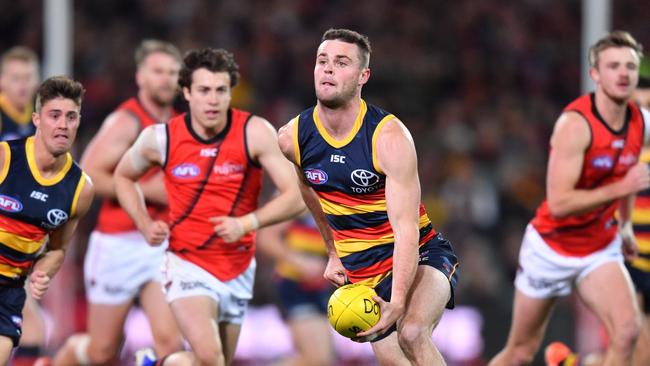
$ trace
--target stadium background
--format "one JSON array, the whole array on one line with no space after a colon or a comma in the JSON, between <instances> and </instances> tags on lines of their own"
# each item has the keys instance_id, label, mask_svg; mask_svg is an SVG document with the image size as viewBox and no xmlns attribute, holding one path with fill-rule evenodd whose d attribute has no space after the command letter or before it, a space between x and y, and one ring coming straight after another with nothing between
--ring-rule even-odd
<instances>
[{"instance_id":1,"label":"stadium background","mask_svg":"<svg viewBox=\"0 0 650 366\"><path fill-rule=\"evenodd\" d=\"M453 243L461 261L461 281L456 295L458 303L482 316L468 320L481 331L477 358L457 363L480 365L505 342L509 323L516 258L524 228L543 196L547 143L553 123L564 105L580 94L581 0L525 0L508 3L496 0L420 1L361 0L353 1L297 0L242 1L160 0L115 0L107 1L75 1L73 7L73 74L87 89L80 132L74 152L77 159L105 116L121 101L135 94L133 50L143 38L152 37L171 41L183 51L196 47L222 47L234 52L243 77L235 91L234 104L263 116L278 127L315 101L312 76L315 52L323 31L331 27L348 27L369 35L373 49L371 60L372 77L363 92L364 98L398 115L412 131L418 150L423 199L436 228L443 232ZM66 267L45 302L56 326L50 346L56 347L69 332L84 327L82 267L85 239L93 225L93 215L81 225L78 243L69 254ZM43 56L43 2L39 0L4 0L0 2L0 51L18 44L29 46ZM617 0L612 2L611 28L628 30L650 50L650 11L645 0ZM576 333L573 319L575 308L573 299L561 302L554 316L547 337L590 348L589 332ZM270 263L261 257L255 304L273 303L275 295L268 286ZM458 331L456 325L437 330L448 335Z\"/></svg>"}]
</instances>

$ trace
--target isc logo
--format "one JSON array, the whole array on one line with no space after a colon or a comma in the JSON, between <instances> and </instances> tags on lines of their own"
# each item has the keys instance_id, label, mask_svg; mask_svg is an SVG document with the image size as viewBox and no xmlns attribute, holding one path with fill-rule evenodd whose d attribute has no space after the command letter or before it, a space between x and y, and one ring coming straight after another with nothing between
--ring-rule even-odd
<instances>
[{"instance_id":1,"label":"isc logo","mask_svg":"<svg viewBox=\"0 0 650 366\"><path fill-rule=\"evenodd\" d=\"M34 190L34 191L31 192L30 197L43 202L46 202L49 195L42 192Z\"/></svg>"},{"instance_id":2,"label":"isc logo","mask_svg":"<svg viewBox=\"0 0 650 366\"><path fill-rule=\"evenodd\" d=\"M337 163L345 164L345 158L347 157L340 155L332 154L330 158L330 162Z\"/></svg>"},{"instance_id":3,"label":"isc logo","mask_svg":"<svg viewBox=\"0 0 650 366\"><path fill-rule=\"evenodd\" d=\"M203 157L213 157L217 156L217 148L204 148L200 150L200 156Z\"/></svg>"}]
</instances>

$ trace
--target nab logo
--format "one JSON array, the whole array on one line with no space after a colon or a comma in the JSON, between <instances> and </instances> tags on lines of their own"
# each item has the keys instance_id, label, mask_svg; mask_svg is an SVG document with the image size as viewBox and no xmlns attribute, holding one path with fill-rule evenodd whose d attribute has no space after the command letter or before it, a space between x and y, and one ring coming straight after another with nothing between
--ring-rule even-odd
<instances>
[{"instance_id":1,"label":"nab logo","mask_svg":"<svg viewBox=\"0 0 650 366\"><path fill-rule=\"evenodd\" d=\"M200 150L200 156L203 157L216 157L217 155L217 148L204 148Z\"/></svg>"},{"instance_id":2,"label":"nab logo","mask_svg":"<svg viewBox=\"0 0 650 366\"><path fill-rule=\"evenodd\" d=\"M194 164L188 163L183 163L178 165L172 169L172 174L179 178L190 178L198 176L200 173L200 168Z\"/></svg>"},{"instance_id":3,"label":"nab logo","mask_svg":"<svg viewBox=\"0 0 650 366\"><path fill-rule=\"evenodd\" d=\"M591 163L594 168L601 169L611 169L613 166L613 161L611 157L609 156L598 156L598 157L593 158Z\"/></svg>"},{"instance_id":4,"label":"nab logo","mask_svg":"<svg viewBox=\"0 0 650 366\"><path fill-rule=\"evenodd\" d=\"M49 195L42 192L34 190L34 191L31 192L30 197L43 202L46 202Z\"/></svg>"},{"instance_id":5,"label":"nab logo","mask_svg":"<svg viewBox=\"0 0 650 366\"><path fill-rule=\"evenodd\" d=\"M22 211L23 207L22 203L16 199L15 198L4 195L0 195L0 209L4 211L11 212L18 212Z\"/></svg>"},{"instance_id":6,"label":"nab logo","mask_svg":"<svg viewBox=\"0 0 650 366\"><path fill-rule=\"evenodd\" d=\"M308 169L304 171L304 172L306 179L311 183L317 185L324 184L328 179L328 174L323 171L319 169Z\"/></svg>"}]
</instances>

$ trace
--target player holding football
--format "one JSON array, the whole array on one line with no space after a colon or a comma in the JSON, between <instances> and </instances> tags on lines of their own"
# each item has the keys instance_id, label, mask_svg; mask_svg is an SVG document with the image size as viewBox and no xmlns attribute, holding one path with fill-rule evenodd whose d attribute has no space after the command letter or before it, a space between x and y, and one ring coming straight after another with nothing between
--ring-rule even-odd
<instances>
[{"instance_id":1,"label":"player holding football","mask_svg":"<svg viewBox=\"0 0 650 366\"><path fill-rule=\"evenodd\" d=\"M331 29L324 33L316 54L314 77L317 105L301 113L280 130L279 142L284 155L295 164L303 197L318 224L328 250L328 262L324 276L338 287L349 281L374 287L379 296L374 298L381 304L381 319L374 327L357 335L361 339L372 339L373 350L380 364L444 365L443 357L431 340L432 330L437 324L445 308L453 308L453 287L456 282L457 260L449 242L434 230L421 202L416 153L412 137L402 122L393 115L361 99L361 89L370 77L370 45L367 37L348 29Z\"/></svg>"}]
</instances>

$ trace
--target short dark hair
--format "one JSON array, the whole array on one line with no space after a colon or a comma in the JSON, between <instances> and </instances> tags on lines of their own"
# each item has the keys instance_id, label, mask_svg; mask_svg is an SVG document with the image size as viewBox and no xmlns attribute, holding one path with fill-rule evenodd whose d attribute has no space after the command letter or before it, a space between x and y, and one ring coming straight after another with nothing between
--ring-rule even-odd
<instances>
[{"instance_id":1,"label":"short dark hair","mask_svg":"<svg viewBox=\"0 0 650 366\"><path fill-rule=\"evenodd\" d=\"M181 88L185 87L190 88L192 81L192 73L200 68L204 68L211 72L227 72L230 76L230 86L233 87L238 83L240 77L238 64L235 62L233 54L223 49L205 48L190 51L185 54L179 77L179 84Z\"/></svg>"},{"instance_id":2,"label":"short dark hair","mask_svg":"<svg viewBox=\"0 0 650 366\"><path fill-rule=\"evenodd\" d=\"M148 56L154 53L164 53L170 55L180 63L182 58L180 52L177 47L172 44L168 42L163 41L154 39L144 39L140 44L136 50L134 56L135 62L137 66L140 66Z\"/></svg>"},{"instance_id":3,"label":"short dark hair","mask_svg":"<svg viewBox=\"0 0 650 366\"><path fill-rule=\"evenodd\" d=\"M640 59L643 57L643 46L635 40L629 32L618 30L616 30L611 32L591 46L589 50L589 63L591 67L598 67L598 55L604 50L609 48L628 47L636 52Z\"/></svg>"},{"instance_id":4,"label":"short dark hair","mask_svg":"<svg viewBox=\"0 0 650 366\"><path fill-rule=\"evenodd\" d=\"M347 29L335 29L331 28L322 35L321 43L327 40L339 40L348 43L356 44L358 46L363 67L368 67L371 53L371 46L368 37L355 31Z\"/></svg>"},{"instance_id":5,"label":"short dark hair","mask_svg":"<svg viewBox=\"0 0 650 366\"><path fill-rule=\"evenodd\" d=\"M40 85L37 91L36 96L35 111L39 112L43 106L49 101L60 97L73 100L77 106L80 106L85 92L82 84L66 76L55 76L47 79Z\"/></svg>"},{"instance_id":6,"label":"short dark hair","mask_svg":"<svg viewBox=\"0 0 650 366\"><path fill-rule=\"evenodd\" d=\"M6 62L15 60L24 62L28 63L30 62L34 64L38 68L39 64L37 54L29 48L22 46L14 46L2 54L0 61L0 74Z\"/></svg>"}]
</instances>

